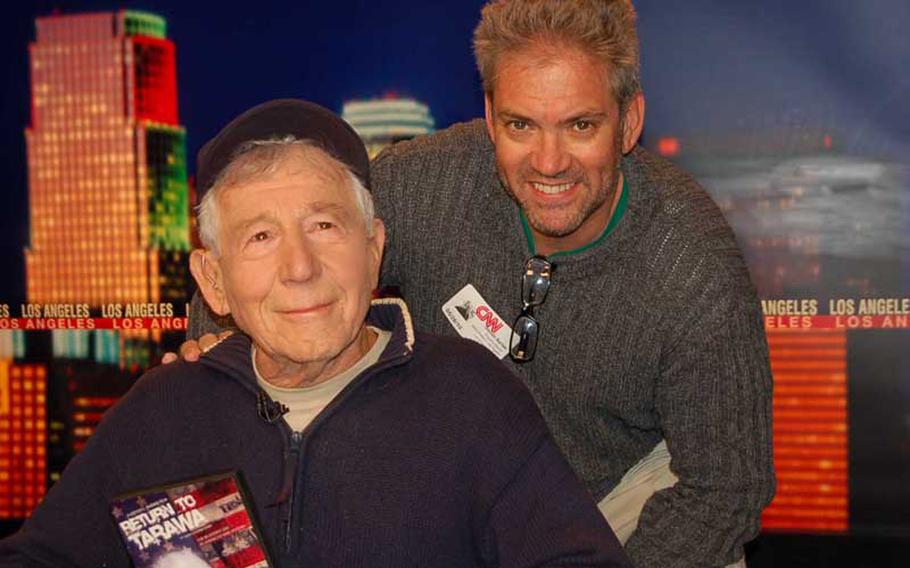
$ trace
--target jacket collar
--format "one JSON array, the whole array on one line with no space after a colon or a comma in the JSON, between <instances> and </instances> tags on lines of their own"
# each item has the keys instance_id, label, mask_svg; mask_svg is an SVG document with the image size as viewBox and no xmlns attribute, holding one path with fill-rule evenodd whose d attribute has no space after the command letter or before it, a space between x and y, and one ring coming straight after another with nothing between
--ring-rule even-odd
<instances>
[{"instance_id":1,"label":"jacket collar","mask_svg":"<svg viewBox=\"0 0 910 568\"><path fill-rule=\"evenodd\" d=\"M396 366L407 362L413 355L415 336L411 317L405 301L397 298L383 298L372 301L367 317L367 324L392 333L389 342L379 359L371 368ZM231 376L258 392L255 376L252 366L251 354L251 338L242 332L237 332L219 341L200 357L200 364Z\"/></svg>"}]
</instances>

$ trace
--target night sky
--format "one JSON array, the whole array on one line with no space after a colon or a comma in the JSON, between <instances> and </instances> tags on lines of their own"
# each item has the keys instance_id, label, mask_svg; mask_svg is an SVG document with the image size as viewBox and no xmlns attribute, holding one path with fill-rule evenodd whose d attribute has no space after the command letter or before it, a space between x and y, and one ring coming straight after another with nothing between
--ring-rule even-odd
<instances>
[{"instance_id":1,"label":"night sky","mask_svg":"<svg viewBox=\"0 0 910 568\"><path fill-rule=\"evenodd\" d=\"M478 0L422 1L373 1L223 2L148 0L141 2L73 1L10 3L0 19L0 71L5 82L0 101L0 133L2 137L0 225L6 238L0 241L0 301L13 304L24 300L23 248L27 242L27 189L23 131L29 120L27 44L34 39L34 17L55 12L112 11L123 7L154 12L167 19L169 37L176 43L180 121L187 129L191 173L198 148L234 115L267 99L290 96L307 98L339 111L343 100L380 95L391 90L427 102L439 126L481 115L482 99L469 42L482 2ZM644 84L647 100L646 143L665 135L716 134L785 128L818 128L833 132L845 152L910 163L910 3L905 0L762 0L638 0Z\"/></svg>"}]
</instances>

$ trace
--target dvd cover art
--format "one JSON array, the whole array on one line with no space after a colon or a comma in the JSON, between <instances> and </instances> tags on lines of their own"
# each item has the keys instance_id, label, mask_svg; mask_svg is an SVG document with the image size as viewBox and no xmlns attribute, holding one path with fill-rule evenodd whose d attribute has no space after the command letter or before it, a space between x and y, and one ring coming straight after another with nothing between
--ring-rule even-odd
<instances>
[{"instance_id":1,"label":"dvd cover art","mask_svg":"<svg viewBox=\"0 0 910 568\"><path fill-rule=\"evenodd\" d=\"M238 475L233 472L185 481L170 485L146 489L121 496L112 501L111 510L129 554L137 568L269 568L270 564L264 542L251 514L252 506L244 494Z\"/></svg>"}]
</instances>

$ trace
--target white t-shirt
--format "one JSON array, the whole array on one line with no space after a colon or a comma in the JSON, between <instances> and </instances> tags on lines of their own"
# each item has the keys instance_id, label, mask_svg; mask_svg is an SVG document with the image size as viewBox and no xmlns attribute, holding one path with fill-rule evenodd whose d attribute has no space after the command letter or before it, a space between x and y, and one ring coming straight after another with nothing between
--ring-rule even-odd
<instances>
[{"instance_id":1,"label":"white t-shirt","mask_svg":"<svg viewBox=\"0 0 910 568\"><path fill-rule=\"evenodd\" d=\"M369 326L367 327L378 336L370 350L365 354L352 366L338 375L316 385L308 387L284 388L275 386L267 382L261 375L256 365L255 354L255 345L251 350L253 369L260 387L275 401L285 405L289 410L283 417L293 430L299 432L306 428L319 413L355 378L369 367L376 363L391 338L391 332Z\"/></svg>"}]
</instances>

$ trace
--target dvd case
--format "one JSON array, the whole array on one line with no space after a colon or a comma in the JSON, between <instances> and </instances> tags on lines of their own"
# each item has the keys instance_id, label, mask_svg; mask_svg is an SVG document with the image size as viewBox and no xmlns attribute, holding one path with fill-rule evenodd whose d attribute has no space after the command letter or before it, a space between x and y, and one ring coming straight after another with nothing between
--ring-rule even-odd
<instances>
[{"instance_id":1,"label":"dvd case","mask_svg":"<svg viewBox=\"0 0 910 568\"><path fill-rule=\"evenodd\" d=\"M136 568L193 568L197 567L236 568L268 568L273 566L253 514L253 507L238 472L232 471L144 489L117 496L111 503L111 511L121 533L123 540Z\"/></svg>"}]
</instances>

